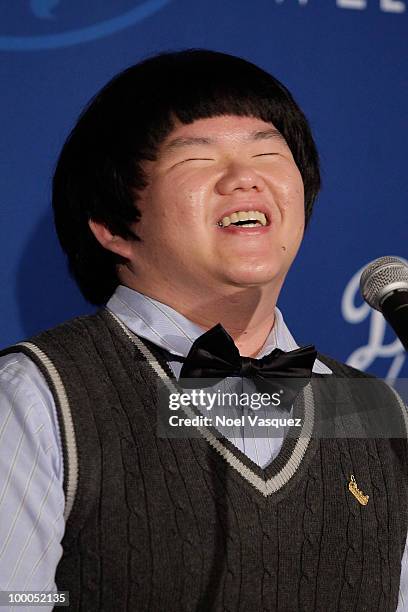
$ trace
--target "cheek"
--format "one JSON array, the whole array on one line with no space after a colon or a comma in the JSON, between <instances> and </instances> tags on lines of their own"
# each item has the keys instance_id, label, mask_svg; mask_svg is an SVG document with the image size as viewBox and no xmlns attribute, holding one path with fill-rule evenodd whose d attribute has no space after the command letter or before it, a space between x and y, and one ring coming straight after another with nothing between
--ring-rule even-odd
<instances>
[{"instance_id":1,"label":"cheek","mask_svg":"<svg viewBox=\"0 0 408 612\"><path fill-rule=\"evenodd\" d=\"M167 207L162 206L160 197L156 190L147 188L141 199L136 203L141 213L141 217L139 221L135 226L135 231L144 242L144 246L148 248L154 244L158 244L162 239L164 230L172 220L168 213Z\"/></svg>"},{"instance_id":2,"label":"cheek","mask_svg":"<svg viewBox=\"0 0 408 612\"><path fill-rule=\"evenodd\" d=\"M141 221L137 225L137 229L141 238L148 237L151 244L182 242L187 243L192 240L197 241L197 234L204 229L204 218L203 214L205 201L201 191L193 188L187 184L169 184L167 182L145 192L145 196L138 206L142 214Z\"/></svg>"},{"instance_id":3,"label":"cheek","mask_svg":"<svg viewBox=\"0 0 408 612\"><path fill-rule=\"evenodd\" d=\"M296 208L300 208L304 206L304 188L302 178L297 168L283 174L279 183L281 196L280 199L280 204L283 209Z\"/></svg>"},{"instance_id":4,"label":"cheek","mask_svg":"<svg viewBox=\"0 0 408 612\"><path fill-rule=\"evenodd\" d=\"M209 211L209 200L208 189L204 182L196 184L192 181L185 181L181 184L169 186L169 192L175 195L168 200L167 216L177 220L177 228L179 232L184 232L183 240L188 239L188 233L199 233L205 230L206 221Z\"/></svg>"}]
</instances>

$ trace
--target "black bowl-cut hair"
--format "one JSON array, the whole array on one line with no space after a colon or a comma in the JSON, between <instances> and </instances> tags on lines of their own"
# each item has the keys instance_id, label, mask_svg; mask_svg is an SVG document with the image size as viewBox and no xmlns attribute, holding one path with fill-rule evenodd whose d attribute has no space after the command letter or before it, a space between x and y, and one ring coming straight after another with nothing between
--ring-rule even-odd
<instances>
[{"instance_id":1,"label":"black bowl-cut hair","mask_svg":"<svg viewBox=\"0 0 408 612\"><path fill-rule=\"evenodd\" d=\"M89 219L102 223L114 234L130 240L139 239L131 227L141 216L137 206L137 196L148 183L141 166L142 160L155 160L159 146L174 127L175 119L186 125L199 119L225 115L249 116L274 124L286 141L303 178L305 197L305 217L307 226L320 185L318 154L307 120L288 90L274 77L246 60L219 52L199 49L160 54L128 68L113 79L94 97L81 115L64 146L58 161L53 182L53 205L56 230L63 249L67 255L70 269L85 299L99 306L107 301L119 283L116 266L124 259L101 247L88 226Z\"/></svg>"}]
</instances>

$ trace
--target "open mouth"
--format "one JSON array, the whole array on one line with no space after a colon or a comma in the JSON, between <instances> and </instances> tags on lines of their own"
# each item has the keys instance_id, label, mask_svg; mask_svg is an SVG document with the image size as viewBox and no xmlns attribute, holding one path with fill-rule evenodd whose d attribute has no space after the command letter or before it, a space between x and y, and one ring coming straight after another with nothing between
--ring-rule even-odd
<instances>
[{"instance_id":1,"label":"open mouth","mask_svg":"<svg viewBox=\"0 0 408 612\"><path fill-rule=\"evenodd\" d=\"M229 216L226 216L219 220L217 224L220 227L225 228L230 226L251 228L258 227L263 227L268 225L268 219L264 213L256 210L252 210L250 211L237 211L233 213Z\"/></svg>"}]
</instances>

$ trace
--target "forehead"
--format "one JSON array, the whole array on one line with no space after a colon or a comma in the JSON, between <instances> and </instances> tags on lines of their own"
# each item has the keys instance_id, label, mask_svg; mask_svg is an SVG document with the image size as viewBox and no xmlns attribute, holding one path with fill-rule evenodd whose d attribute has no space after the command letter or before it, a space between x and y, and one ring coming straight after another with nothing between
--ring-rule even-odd
<instances>
[{"instance_id":1,"label":"forehead","mask_svg":"<svg viewBox=\"0 0 408 612\"><path fill-rule=\"evenodd\" d=\"M199 119L190 124L183 124L176 122L175 126L162 144L162 149L167 152L184 146L197 144L238 143L243 143L270 138L276 138L285 142L283 137L272 123L265 122L260 119L252 117L245 117L233 115L223 115L223 116Z\"/></svg>"}]
</instances>

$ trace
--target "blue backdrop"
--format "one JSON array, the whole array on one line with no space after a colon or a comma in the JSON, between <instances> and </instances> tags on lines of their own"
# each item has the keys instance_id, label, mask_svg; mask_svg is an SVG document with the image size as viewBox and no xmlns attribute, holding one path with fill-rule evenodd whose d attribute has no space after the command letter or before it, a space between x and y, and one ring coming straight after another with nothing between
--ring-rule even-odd
<instances>
[{"instance_id":1,"label":"blue backdrop","mask_svg":"<svg viewBox=\"0 0 408 612\"><path fill-rule=\"evenodd\" d=\"M390 379L408 374L408 367L401 346L378 315L362 303L357 291L359 270L371 259L387 254L407 257L408 216L407 211L408 174L406 166L407 120L408 0L250 0L89 0L30 0L0 4L0 39L2 96L0 241L2 246L0 264L1 347L71 317L91 310L69 277L53 231L50 209L50 181L59 149L83 106L112 75L154 52L192 47L204 47L243 56L270 71L288 86L310 119L322 160L323 188L298 259L290 273L279 304L298 342L313 342L323 352Z\"/></svg>"}]
</instances>

